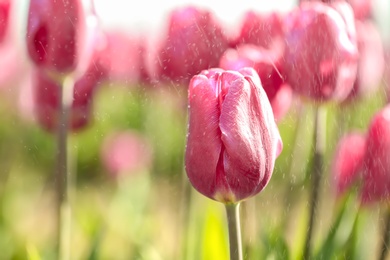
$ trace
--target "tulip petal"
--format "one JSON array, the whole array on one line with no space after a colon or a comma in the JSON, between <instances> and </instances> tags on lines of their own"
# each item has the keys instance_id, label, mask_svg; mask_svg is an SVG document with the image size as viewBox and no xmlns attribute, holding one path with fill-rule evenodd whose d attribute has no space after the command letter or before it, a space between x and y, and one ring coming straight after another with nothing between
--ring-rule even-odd
<instances>
[{"instance_id":1,"label":"tulip petal","mask_svg":"<svg viewBox=\"0 0 390 260\"><path fill-rule=\"evenodd\" d=\"M274 138L279 138L273 116L271 107L264 91L260 86L255 84L250 76L243 78L230 72L222 74L221 82L228 85L229 91L225 98L224 102L221 109L220 126L222 134L221 138L224 146L224 168L227 181L232 193L236 195L236 200L240 200L252 196L261 190L268 182L272 172L276 155L277 143ZM278 135L274 134L275 130Z\"/></svg>"},{"instance_id":2,"label":"tulip petal","mask_svg":"<svg viewBox=\"0 0 390 260\"><path fill-rule=\"evenodd\" d=\"M390 197L390 173L389 175L390 164L390 105L388 105L377 113L372 120L367 134L366 153L365 153L363 177L362 200L364 203L368 203L378 201L387 201Z\"/></svg>"},{"instance_id":3,"label":"tulip petal","mask_svg":"<svg viewBox=\"0 0 390 260\"><path fill-rule=\"evenodd\" d=\"M216 187L216 171L221 149L220 132L218 123L220 114L218 104L218 98L213 87L205 75L198 75L193 78L190 84L189 91L189 127L188 131L186 153L185 158L186 170L189 178L194 187L200 192L213 199Z\"/></svg>"},{"instance_id":4,"label":"tulip petal","mask_svg":"<svg viewBox=\"0 0 390 260\"><path fill-rule=\"evenodd\" d=\"M360 171L363 169L363 161L365 153L366 145L366 139L365 135L357 132L353 132L346 135L339 141L335 154L334 161L332 167L334 182L336 189L338 195L344 194L353 184L355 181L361 177Z\"/></svg>"}]
</instances>

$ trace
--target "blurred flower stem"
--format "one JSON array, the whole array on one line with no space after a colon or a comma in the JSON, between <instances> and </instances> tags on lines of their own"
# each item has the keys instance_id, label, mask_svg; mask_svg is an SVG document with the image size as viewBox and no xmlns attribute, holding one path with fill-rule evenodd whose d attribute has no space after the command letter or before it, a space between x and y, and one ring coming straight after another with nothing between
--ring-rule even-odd
<instances>
[{"instance_id":1,"label":"blurred flower stem","mask_svg":"<svg viewBox=\"0 0 390 260\"><path fill-rule=\"evenodd\" d=\"M229 237L230 259L231 260L243 260L241 234L240 220L239 207L240 203L235 203L237 204L227 204L225 205L227 214L228 226Z\"/></svg>"},{"instance_id":2,"label":"blurred flower stem","mask_svg":"<svg viewBox=\"0 0 390 260\"><path fill-rule=\"evenodd\" d=\"M326 135L326 111L324 107L318 105L315 107L314 136L314 149L311 179L311 189L309 209L309 221L307 229L303 259L310 259L311 251L311 247L313 234L318 207L320 188L321 180L323 173L323 160L325 151Z\"/></svg>"},{"instance_id":3,"label":"blurred flower stem","mask_svg":"<svg viewBox=\"0 0 390 260\"><path fill-rule=\"evenodd\" d=\"M182 250L181 255L181 259L188 259L187 254L189 245L188 239L189 241L189 231L188 231L190 223L190 217L193 210L191 206L193 202L192 201L192 192L190 184L186 176L185 169L183 171L181 181L181 196L182 194L180 211L181 229L179 229L178 240L181 245Z\"/></svg>"},{"instance_id":4,"label":"blurred flower stem","mask_svg":"<svg viewBox=\"0 0 390 260\"><path fill-rule=\"evenodd\" d=\"M70 259L70 233L71 209L69 201L69 184L70 174L68 170L68 140L69 116L73 98L74 80L73 76L71 75L65 77L62 83L61 92L61 99L59 111L57 146L57 170L56 174L57 194L57 218L58 216L57 225L57 245L58 259L63 260Z\"/></svg>"},{"instance_id":5,"label":"blurred flower stem","mask_svg":"<svg viewBox=\"0 0 390 260\"><path fill-rule=\"evenodd\" d=\"M388 253L388 249L390 237L390 205L386 205L385 220L382 237L381 242L382 243L380 249L379 260L383 260L387 258L386 257Z\"/></svg>"}]
</instances>

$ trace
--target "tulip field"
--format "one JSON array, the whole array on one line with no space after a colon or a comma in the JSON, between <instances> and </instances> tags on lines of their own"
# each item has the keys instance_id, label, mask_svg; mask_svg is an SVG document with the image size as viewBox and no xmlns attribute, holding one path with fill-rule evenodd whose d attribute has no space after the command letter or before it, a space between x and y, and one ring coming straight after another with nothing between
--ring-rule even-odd
<instances>
[{"instance_id":1,"label":"tulip field","mask_svg":"<svg viewBox=\"0 0 390 260\"><path fill-rule=\"evenodd\" d=\"M0 0L0 145L0 260L74 260L133 259L148 260L357 259L390 259L390 44L388 35L390 7L384 0L336 0L278 1L280 9L265 3L241 6L197 3L170 3L154 17L158 4L149 15L138 15L144 21L137 21L134 9L127 14L128 3L113 0L112 7L103 0Z\"/></svg>"}]
</instances>

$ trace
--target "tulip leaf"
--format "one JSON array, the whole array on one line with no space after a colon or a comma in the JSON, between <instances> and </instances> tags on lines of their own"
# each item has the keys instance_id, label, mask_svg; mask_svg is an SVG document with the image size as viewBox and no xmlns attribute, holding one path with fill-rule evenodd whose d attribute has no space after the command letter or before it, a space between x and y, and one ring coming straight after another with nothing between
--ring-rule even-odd
<instances>
[{"instance_id":1,"label":"tulip leaf","mask_svg":"<svg viewBox=\"0 0 390 260\"><path fill-rule=\"evenodd\" d=\"M263 234L264 251L262 259L288 260L289 258L289 248L286 241L284 237L284 235L281 229L273 227L268 230L265 234Z\"/></svg>"},{"instance_id":2,"label":"tulip leaf","mask_svg":"<svg viewBox=\"0 0 390 260\"><path fill-rule=\"evenodd\" d=\"M342 247L346 244L347 240L352 232L354 220L356 213L353 207L355 203L355 196L349 195L342 201L337 214L333 223L330 228L326 238L322 245L317 254L317 259L332 259L336 253L340 251Z\"/></svg>"},{"instance_id":3,"label":"tulip leaf","mask_svg":"<svg viewBox=\"0 0 390 260\"><path fill-rule=\"evenodd\" d=\"M358 260L362 260L372 258L372 248L375 248L377 240L371 239L378 234L378 229L374 227L372 221L366 221L373 218L372 213L374 214L377 212L367 212L366 209L359 208L359 210L353 223L353 227L347 242L344 246L344 254L347 259Z\"/></svg>"}]
</instances>

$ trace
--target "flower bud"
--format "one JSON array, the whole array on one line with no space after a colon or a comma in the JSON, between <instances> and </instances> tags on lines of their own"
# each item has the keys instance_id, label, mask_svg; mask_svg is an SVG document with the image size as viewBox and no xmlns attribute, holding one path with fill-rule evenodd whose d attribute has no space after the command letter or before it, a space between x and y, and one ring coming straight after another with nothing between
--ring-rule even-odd
<instances>
[{"instance_id":1,"label":"flower bud","mask_svg":"<svg viewBox=\"0 0 390 260\"><path fill-rule=\"evenodd\" d=\"M280 48L267 49L250 44L242 44L237 47L237 49L228 49L221 58L219 66L223 69L230 70L238 70L245 67L252 67L258 74L261 80L262 85L271 103L272 109L273 109L276 120L279 120L288 110L290 106L292 97L292 92L287 84L284 83L283 61L283 50ZM283 93L284 94L277 96L283 99L283 103L279 102L273 102L281 88L284 84Z\"/></svg>"},{"instance_id":2,"label":"flower bud","mask_svg":"<svg viewBox=\"0 0 390 260\"><path fill-rule=\"evenodd\" d=\"M9 28L10 18L11 0L0 0L0 42L2 42L6 35L8 28Z\"/></svg>"},{"instance_id":3,"label":"flower bud","mask_svg":"<svg viewBox=\"0 0 390 260\"><path fill-rule=\"evenodd\" d=\"M129 131L123 131L110 134L104 141L101 152L102 161L105 167L113 177L118 177L122 174L132 174L143 170L151 165L152 157L152 150L148 141L139 134Z\"/></svg>"},{"instance_id":4,"label":"flower bud","mask_svg":"<svg viewBox=\"0 0 390 260\"><path fill-rule=\"evenodd\" d=\"M360 97L365 97L375 92L380 87L385 65L384 50L381 37L377 29L373 23L369 21L356 21L357 36L359 52L359 56L357 76L353 89L348 97L347 101Z\"/></svg>"},{"instance_id":5,"label":"flower bud","mask_svg":"<svg viewBox=\"0 0 390 260\"><path fill-rule=\"evenodd\" d=\"M377 113L374 116L370 124L367 135L367 146L364 161L363 181L362 198L362 202L371 202L387 200L390 198L390 105L388 105Z\"/></svg>"},{"instance_id":6,"label":"flower bud","mask_svg":"<svg viewBox=\"0 0 390 260\"><path fill-rule=\"evenodd\" d=\"M330 100L341 101L345 99L351 90L356 77L357 63L358 55L354 24L349 17L353 16L350 6L346 3L339 3L335 4L335 9L328 5L320 2L304 2L299 9L294 10L285 18L286 32L286 39L285 58L287 79L287 83L290 84L294 91L303 96L318 102L322 102Z\"/></svg>"},{"instance_id":7,"label":"flower bud","mask_svg":"<svg viewBox=\"0 0 390 260\"><path fill-rule=\"evenodd\" d=\"M202 70L217 66L222 53L228 48L228 40L217 21L209 11L198 9L194 7L188 7L175 10L171 13L169 24L168 33L163 40L162 46L159 51L156 63L159 71L158 75L161 79L171 81L178 83L188 84L191 77L201 72Z\"/></svg>"},{"instance_id":8,"label":"flower bud","mask_svg":"<svg viewBox=\"0 0 390 260\"><path fill-rule=\"evenodd\" d=\"M43 71L41 70L36 70L33 76L33 89L35 113L38 121L45 130L52 132L56 131L58 127L61 87L58 82L57 82ZM101 74L99 70L93 64L86 73L75 83L73 100L70 113L70 123L69 128L74 131L80 130L86 126L90 122L92 105L92 100L93 94L100 80Z\"/></svg>"},{"instance_id":9,"label":"flower bud","mask_svg":"<svg viewBox=\"0 0 390 260\"><path fill-rule=\"evenodd\" d=\"M359 174L362 169L366 145L366 140L364 135L359 133L351 133L344 136L339 142L337 146L333 163L333 175L337 192L339 195L343 193L359 178Z\"/></svg>"},{"instance_id":10,"label":"flower bud","mask_svg":"<svg viewBox=\"0 0 390 260\"><path fill-rule=\"evenodd\" d=\"M235 203L255 195L261 191L268 183L273 171L275 160L282 150L282 142L275 122L270 104L256 72L250 68L245 68L238 71L225 71L221 69L211 69L193 77L189 86L189 122L185 160L187 174L194 188L207 197L225 203Z\"/></svg>"},{"instance_id":11,"label":"flower bud","mask_svg":"<svg viewBox=\"0 0 390 260\"><path fill-rule=\"evenodd\" d=\"M359 20L364 20L370 17L372 13L373 5L373 0L348 0L354 12L355 18Z\"/></svg>"},{"instance_id":12,"label":"flower bud","mask_svg":"<svg viewBox=\"0 0 390 260\"><path fill-rule=\"evenodd\" d=\"M106 32L106 46L101 52L101 62L107 72L107 79L111 81L123 84L134 84L138 83L141 77L142 56L142 45L143 43L141 39L133 36L128 35L123 32L117 31Z\"/></svg>"},{"instance_id":13,"label":"flower bud","mask_svg":"<svg viewBox=\"0 0 390 260\"><path fill-rule=\"evenodd\" d=\"M355 18L359 20L364 20L370 17L372 12L372 8L373 2L372 0L346 0L351 6L352 7ZM335 2L342 2L345 0L334 1L336 0L323 0L321 1L325 3L329 3L333 4Z\"/></svg>"},{"instance_id":14,"label":"flower bud","mask_svg":"<svg viewBox=\"0 0 390 260\"><path fill-rule=\"evenodd\" d=\"M80 63L86 64L90 64L91 52L92 46L85 47L93 42L90 42L91 37L89 29L93 30L96 23L85 11L81 0L54 1L52 0L31 0L29 8L27 29L27 33L26 37L28 54L35 65L42 69L48 70L51 73L59 73L61 74L73 72Z\"/></svg>"},{"instance_id":15,"label":"flower bud","mask_svg":"<svg viewBox=\"0 0 390 260\"><path fill-rule=\"evenodd\" d=\"M236 45L243 44L252 44L268 49L272 48L274 44L279 44L284 42L283 36L284 38L283 24L281 16L277 13L261 14L256 13L252 11L248 11L245 15L243 24L239 35L236 41Z\"/></svg>"}]
</instances>

